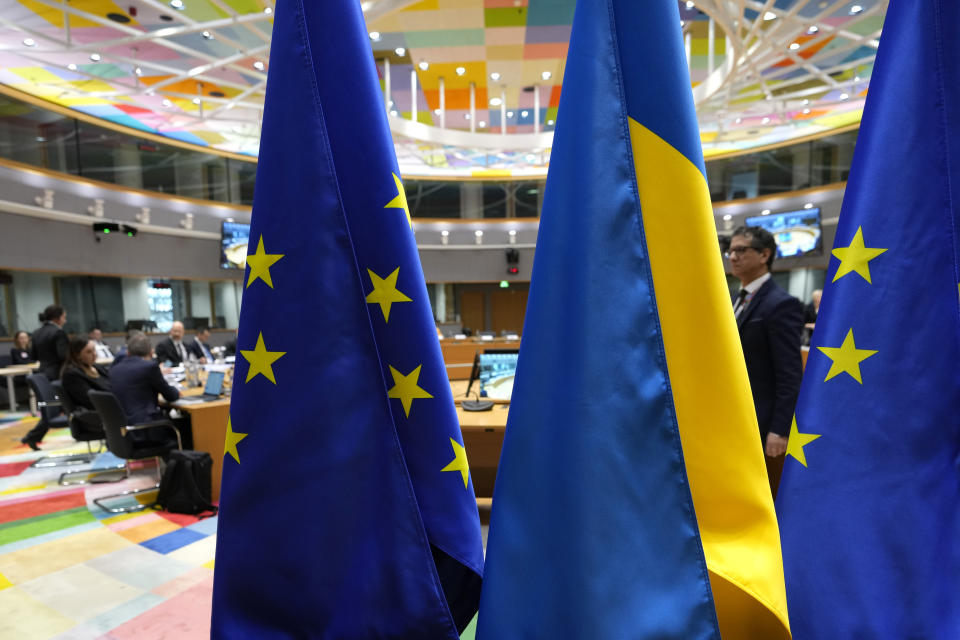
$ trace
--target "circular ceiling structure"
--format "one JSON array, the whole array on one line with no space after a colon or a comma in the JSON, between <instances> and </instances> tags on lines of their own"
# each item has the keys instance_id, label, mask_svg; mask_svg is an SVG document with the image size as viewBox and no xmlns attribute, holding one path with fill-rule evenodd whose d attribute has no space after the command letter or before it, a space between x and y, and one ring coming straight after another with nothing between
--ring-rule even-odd
<instances>
[{"instance_id":1,"label":"circular ceiling structure","mask_svg":"<svg viewBox=\"0 0 960 640\"><path fill-rule=\"evenodd\" d=\"M269 55L273 3L262 0L17 0L9 2L0 18L0 84L113 123L205 147L253 156L257 154ZM548 161L576 0L372 0L362 3L402 172L410 176L465 177L544 176ZM859 122L886 11L886 0L691 0L678 4L705 156L714 156L814 135Z\"/></svg>"}]
</instances>

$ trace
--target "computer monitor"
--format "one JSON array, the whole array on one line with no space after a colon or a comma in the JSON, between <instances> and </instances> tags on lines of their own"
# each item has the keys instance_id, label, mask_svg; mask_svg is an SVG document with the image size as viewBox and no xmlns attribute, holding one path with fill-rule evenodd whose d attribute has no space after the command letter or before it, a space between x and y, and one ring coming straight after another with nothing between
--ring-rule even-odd
<instances>
[{"instance_id":1,"label":"computer monitor","mask_svg":"<svg viewBox=\"0 0 960 640\"><path fill-rule=\"evenodd\" d=\"M471 376L466 393L468 394L475 380L479 383L479 396L499 400L511 400L513 382L519 353L519 349L489 349L475 355Z\"/></svg>"},{"instance_id":2,"label":"computer monitor","mask_svg":"<svg viewBox=\"0 0 960 640\"><path fill-rule=\"evenodd\" d=\"M204 391L204 395L219 396L222 392L225 375L225 371L209 371Z\"/></svg>"},{"instance_id":3,"label":"computer monitor","mask_svg":"<svg viewBox=\"0 0 960 640\"><path fill-rule=\"evenodd\" d=\"M762 216L750 217L745 220L747 226L761 227L773 234L777 245L777 257L797 257L807 255L820 255L822 251L822 233L820 216L821 208L810 208Z\"/></svg>"},{"instance_id":4,"label":"computer monitor","mask_svg":"<svg viewBox=\"0 0 960 640\"><path fill-rule=\"evenodd\" d=\"M250 225L245 223L230 222L224 221L222 225L220 256L220 267L226 269L244 269L246 265L247 247L249 241Z\"/></svg>"}]
</instances>

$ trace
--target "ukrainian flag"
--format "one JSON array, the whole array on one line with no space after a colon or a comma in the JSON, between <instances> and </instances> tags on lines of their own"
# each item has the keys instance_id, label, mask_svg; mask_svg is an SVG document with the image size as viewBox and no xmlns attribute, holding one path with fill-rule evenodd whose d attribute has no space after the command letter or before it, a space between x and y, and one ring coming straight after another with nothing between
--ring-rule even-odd
<instances>
[{"instance_id":1,"label":"ukrainian flag","mask_svg":"<svg viewBox=\"0 0 960 640\"><path fill-rule=\"evenodd\" d=\"M511 638L719 638L772 640L789 637L779 538L744 361L724 277L702 157L676 0L602 0L577 3L518 368L494 497L478 631L483 640Z\"/></svg>"},{"instance_id":2,"label":"ukrainian flag","mask_svg":"<svg viewBox=\"0 0 960 640\"><path fill-rule=\"evenodd\" d=\"M777 500L792 625L797 639L870 638L953 640L960 636L960 308L958 302L960 227L960 4L954 0L893 0L889 4L837 230L820 311L788 445L788 455Z\"/></svg>"},{"instance_id":3,"label":"ukrainian flag","mask_svg":"<svg viewBox=\"0 0 960 640\"><path fill-rule=\"evenodd\" d=\"M238 355L225 452L213 598L213 638L455 638L475 614L479 597L482 551L478 513L453 400L438 341L361 8L357 0L280 0L276 5L256 189L238 338Z\"/></svg>"}]
</instances>

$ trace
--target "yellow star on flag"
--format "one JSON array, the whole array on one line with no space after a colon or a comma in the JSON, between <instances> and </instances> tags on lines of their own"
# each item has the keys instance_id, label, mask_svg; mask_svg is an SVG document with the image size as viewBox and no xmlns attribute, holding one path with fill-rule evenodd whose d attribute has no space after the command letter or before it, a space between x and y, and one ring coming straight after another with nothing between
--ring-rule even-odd
<instances>
[{"instance_id":1,"label":"yellow star on flag","mask_svg":"<svg viewBox=\"0 0 960 640\"><path fill-rule=\"evenodd\" d=\"M273 288L272 280L269 268L283 257L283 254L266 254L264 247L263 238L261 234L256 251L253 255L247 254L246 262L250 269L249 275L246 287L248 287L258 278L264 281L269 287Z\"/></svg>"},{"instance_id":2,"label":"yellow star on flag","mask_svg":"<svg viewBox=\"0 0 960 640\"><path fill-rule=\"evenodd\" d=\"M254 350L241 350L241 354L249 363L249 369L245 381L248 382L256 376L261 374L276 385L276 380L271 365L287 352L275 352L266 350L262 334L260 333Z\"/></svg>"},{"instance_id":3,"label":"yellow star on flag","mask_svg":"<svg viewBox=\"0 0 960 640\"><path fill-rule=\"evenodd\" d=\"M851 328L840 347L819 347L817 348L833 361L825 379L825 382L845 371L861 385L862 381L859 363L877 353L877 350L857 349L855 345L853 333Z\"/></svg>"},{"instance_id":4,"label":"yellow star on flag","mask_svg":"<svg viewBox=\"0 0 960 640\"><path fill-rule=\"evenodd\" d=\"M871 248L865 247L862 234L862 227L859 226L849 247L833 249L831 253L841 261L833 278L833 282L850 273L855 272L865 279L868 283L872 284L868 262L888 250L884 248Z\"/></svg>"},{"instance_id":5,"label":"yellow star on flag","mask_svg":"<svg viewBox=\"0 0 960 640\"><path fill-rule=\"evenodd\" d=\"M392 174L397 190L397 195L389 202L383 208L401 208L403 209L411 229L412 229L412 221L402 182L399 176Z\"/></svg>"},{"instance_id":6,"label":"yellow star on flag","mask_svg":"<svg viewBox=\"0 0 960 640\"><path fill-rule=\"evenodd\" d=\"M232 424L229 416L224 447L224 458L228 454L234 458L238 464L240 464L238 452L237 448L237 444L245 438L249 434L234 432L232 429Z\"/></svg>"},{"instance_id":7,"label":"yellow star on flag","mask_svg":"<svg viewBox=\"0 0 960 640\"><path fill-rule=\"evenodd\" d=\"M450 440L454 453L454 459L440 471L444 472L457 471L461 473L465 488L468 488L469 467L464 447L451 437Z\"/></svg>"},{"instance_id":8,"label":"yellow star on flag","mask_svg":"<svg viewBox=\"0 0 960 640\"><path fill-rule=\"evenodd\" d=\"M366 303L379 304L385 320L387 323L392 303L397 302L406 302L412 300L397 289L397 282L399 271L399 266L387 278L383 279L371 270L367 269L373 285L373 291L366 296Z\"/></svg>"},{"instance_id":9,"label":"yellow star on flag","mask_svg":"<svg viewBox=\"0 0 960 640\"><path fill-rule=\"evenodd\" d=\"M422 365L418 365L410 374L404 375L392 366L389 367L392 376L395 384L392 388L388 390L388 398L400 399L404 409L406 417L409 417L410 409L414 399L424 399L433 398L433 396L417 385Z\"/></svg>"},{"instance_id":10,"label":"yellow star on flag","mask_svg":"<svg viewBox=\"0 0 960 640\"><path fill-rule=\"evenodd\" d=\"M786 454L792 456L796 459L805 467L807 466L803 447L821 436L820 434L811 434L799 432L795 415L792 421L790 433L788 439Z\"/></svg>"}]
</instances>

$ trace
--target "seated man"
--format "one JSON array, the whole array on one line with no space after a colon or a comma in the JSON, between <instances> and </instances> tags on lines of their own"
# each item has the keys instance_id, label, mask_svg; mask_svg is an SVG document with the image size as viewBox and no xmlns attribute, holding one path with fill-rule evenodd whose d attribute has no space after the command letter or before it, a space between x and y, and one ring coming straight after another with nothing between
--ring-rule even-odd
<instances>
[{"instance_id":1,"label":"seated man","mask_svg":"<svg viewBox=\"0 0 960 640\"><path fill-rule=\"evenodd\" d=\"M169 333L169 337L163 340L157 345L156 352L156 359L161 364L168 363L172 366L178 366L188 359L188 353L187 346L183 343L184 331L184 327L181 321L173 322Z\"/></svg>"},{"instance_id":2,"label":"seated man","mask_svg":"<svg viewBox=\"0 0 960 640\"><path fill-rule=\"evenodd\" d=\"M180 396L179 391L165 381L159 365L153 358L153 351L148 337L143 334L131 336L127 344L127 356L111 367L110 376L112 389L131 424L169 419L168 414L158 406L158 395L170 402L176 401ZM159 427L141 431L130 432L131 438L143 444L147 442L162 442L171 438L173 434L168 428ZM192 441L188 418L172 420L181 433L183 448L190 448Z\"/></svg>"},{"instance_id":3,"label":"seated man","mask_svg":"<svg viewBox=\"0 0 960 640\"><path fill-rule=\"evenodd\" d=\"M214 357L207 344L210 334L210 330L206 327L202 327L198 331L194 340L188 347L189 353L193 354L201 364L214 363Z\"/></svg>"},{"instance_id":4,"label":"seated man","mask_svg":"<svg viewBox=\"0 0 960 640\"><path fill-rule=\"evenodd\" d=\"M108 345L105 344L102 340L103 335L101 329L97 327L94 327L89 330L88 335L89 340L93 342L96 355L96 360L99 362L109 362L113 360L114 356Z\"/></svg>"}]
</instances>

